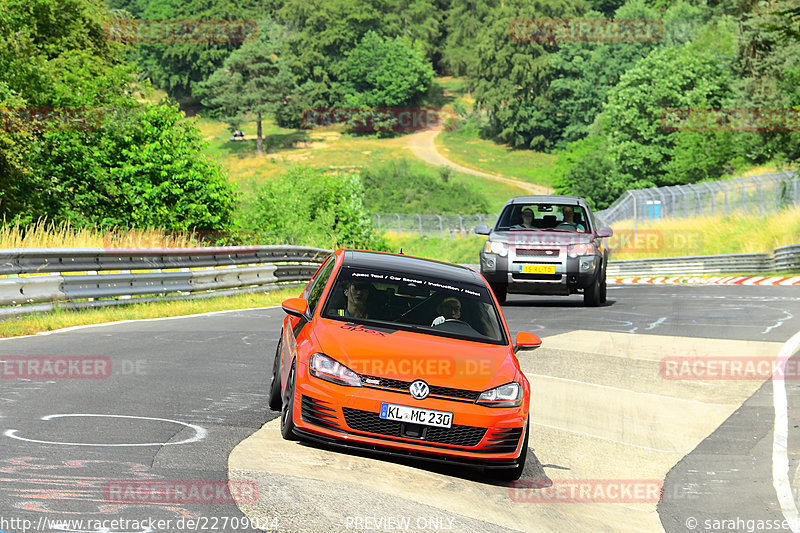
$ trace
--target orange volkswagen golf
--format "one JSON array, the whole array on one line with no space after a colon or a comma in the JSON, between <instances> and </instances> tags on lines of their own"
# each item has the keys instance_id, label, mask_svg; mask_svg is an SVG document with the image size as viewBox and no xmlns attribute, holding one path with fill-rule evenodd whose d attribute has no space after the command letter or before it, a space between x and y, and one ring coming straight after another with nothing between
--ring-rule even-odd
<instances>
[{"instance_id":1,"label":"orange volkswagen golf","mask_svg":"<svg viewBox=\"0 0 800 533\"><path fill-rule=\"evenodd\" d=\"M300 438L349 448L491 469L492 476L513 481L521 476L527 454L529 431L530 384L521 370L514 352L540 346L540 338L521 331L512 345L505 319L484 277L467 267L402 255L354 250L339 250L328 257L305 288L302 297L286 300L282 306L287 315L275 356L269 399L271 408L281 411L281 433L286 440Z\"/></svg>"}]
</instances>

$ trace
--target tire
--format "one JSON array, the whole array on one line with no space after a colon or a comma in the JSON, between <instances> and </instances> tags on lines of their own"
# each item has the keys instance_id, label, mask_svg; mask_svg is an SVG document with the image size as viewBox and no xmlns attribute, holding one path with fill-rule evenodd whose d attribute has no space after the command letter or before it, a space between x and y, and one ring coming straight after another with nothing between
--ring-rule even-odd
<instances>
[{"instance_id":1,"label":"tire","mask_svg":"<svg viewBox=\"0 0 800 533\"><path fill-rule=\"evenodd\" d=\"M499 303L502 304L506 302L507 292L507 285L503 284L490 284L492 290Z\"/></svg>"},{"instance_id":2,"label":"tire","mask_svg":"<svg viewBox=\"0 0 800 533\"><path fill-rule=\"evenodd\" d=\"M607 300L607 283L605 277L604 277L600 285L600 302L601 304L605 304Z\"/></svg>"},{"instance_id":3,"label":"tire","mask_svg":"<svg viewBox=\"0 0 800 533\"><path fill-rule=\"evenodd\" d=\"M280 368L281 358L282 338L278 343L273 364L272 378L269 391L268 404L273 411L280 411L282 406Z\"/></svg>"},{"instance_id":4,"label":"tire","mask_svg":"<svg viewBox=\"0 0 800 533\"><path fill-rule=\"evenodd\" d=\"M584 305L590 307L596 307L600 305L601 301L601 286L598 273L598 277L584 290Z\"/></svg>"},{"instance_id":5,"label":"tire","mask_svg":"<svg viewBox=\"0 0 800 533\"><path fill-rule=\"evenodd\" d=\"M526 422L525 431L525 435L517 467L508 469L498 470L493 476L500 480L512 482L518 480L521 476L523 472L528 452L529 434L529 422Z\"/></svg>"},{"instance_id":6,"label":"tire","mask_svg":"<svg viewBox=\"0 0 800 533\"><path fill-rule=\"evenodd\" d=\"M284 392L281 410L281 417L280 428L282 436L285 440L298 440L293 432L295 425L293 419L293 414L295 394L295 378L296 366L293 362L287 381L286 388Z\"/></svg>"}]
</instances>

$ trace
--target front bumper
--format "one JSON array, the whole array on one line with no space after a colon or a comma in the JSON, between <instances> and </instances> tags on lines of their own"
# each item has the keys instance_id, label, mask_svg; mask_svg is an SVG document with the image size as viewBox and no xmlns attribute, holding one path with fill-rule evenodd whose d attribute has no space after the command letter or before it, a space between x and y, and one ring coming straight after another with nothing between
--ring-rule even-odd
<instances>
[{"instance_id":1,"label":"front bumper","mask_svg":"<svg viewBox=\"0 0 800 533\"><path fill-rule=\"evenodd\" d=\"M568 256L565 249L554 248L551 255L523 255L512 249L506 257L481 251L480 256L481 274L492 284L501 284L506 286L509 293L537 294L542 295L568 295L588 287L595 281L600 261L598 255L588 255L573 257ZM554 274L524 274L519 272L522 265L538 265L553 266Z\"/></svg>"},{"instance_id":2,"label":"front bumper","mask_svg":"<svg viewBox=\"0 0 800 533\"><path fill-rule=\"evenodd\" d=\"M307 375L307 379L297 381L295 398L294 419L299 435L328 444L380 452L389 455L410 457L447 463L468 464L474 466L505 468L514 466L520 454L526 416L522 407L492 409L468 401L427 398L421 401L414 400L409 394L398 391L378 390L367 387L353 388L330 384ZM378 416L383 402L454 413L451 428L441 428L382 419Z\"/></svg>"}]
</instances>

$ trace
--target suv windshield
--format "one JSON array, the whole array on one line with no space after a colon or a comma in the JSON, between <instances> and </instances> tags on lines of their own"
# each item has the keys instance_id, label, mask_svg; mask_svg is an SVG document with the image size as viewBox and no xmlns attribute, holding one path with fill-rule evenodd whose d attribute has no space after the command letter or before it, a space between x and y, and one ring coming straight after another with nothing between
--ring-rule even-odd
<instances>
[{"instance_id":1,"label":"suv windshield","mask_svg":"<svg viewBox=\"0 0 800 533\"><path fill-rule=\"evenodd\" d=\"M558 230L576 232L586 232L589 228L588 217L583 207L575 204L512 204L507 206L499 218L495 230Z\"/></svg>"},{"instance_id":2,"label":"suv windshield","mask_svg":"<svg viewBox=\"0 0 800 533\"><path fill-rule=\"evenodd\" d=\"M461 283L417 275L342 267L327 299L322 317L366 323L417 331L429 334L460 338L495 344L506 344L500 321L488 288L482 285Z\"/></svg>"}]
</instances>

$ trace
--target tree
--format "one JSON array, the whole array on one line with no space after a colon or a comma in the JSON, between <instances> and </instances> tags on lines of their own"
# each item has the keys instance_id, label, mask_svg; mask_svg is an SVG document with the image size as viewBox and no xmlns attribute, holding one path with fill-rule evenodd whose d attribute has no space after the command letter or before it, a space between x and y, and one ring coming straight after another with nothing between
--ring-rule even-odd
<instances>
[{"instance_id":1,"label":"tree","mask_svg":"<svg viewBox=\"0 0 800 533\"><path fill-rule=\"evenodd\" d=\"M713 38L717 44L702 39L680 48L666 48L653 51L622 76L618 85L610 91L607 105L603 111L605 131L608 136L608 151L627 188L639 188L674 184L677 180L669 177L669 169L677 141L682 132L671 132L663 123L664 113L670 109L689 109L696 110L725 108L732 101L734 94L730 68L732 39L725 39L724 22L715 27Z\"/></svg>"},{"instance_id":2,"label":"tree","mask_svg":"<svg viewBox=\"0 0 800 533\"><path fill-rule=\"evenodd\" d=\"M219 110L223 118L230 123L237 124L241 122L246 114L255 114L257 125L257 155L263 155L262 119L265 114L275 114L279 109L290 105L293 93L298 89L287 62L276 54L280 50L270 39L271 23L264 23L258 41L246 43L227 58L222 67L212 74L207 81L200 84L198 93L203 97L203 104L209 108Z\"/></svg>"},{"instance_id":3,"label":"tree","mask_svg":"<svg viewBox=\"0 0 800 533\"><path fill-rule=\"evenodd\" d=\"M522 0L510 0L489 12L476 45L476 55L474 93L478 106L486 110L494 133L498 138L514 147L536 149L548 147L547 131L537 116L537 110L546 104L546 91L553 78L548 63L548 55L556 50L556 44L531 41L509 34L510 23L516 19L559 18L573 17L581 12L582 4L559 0L549 0L533 3Z\"/></svg>"},{"instance_id":4,"label":"tree","mask_svg":"<svg viewBox=\"0 0 800 533\"><path fill-rule=\"evenodd\" d=\"M608 91L618 83L621 75L658 46L657 41L633 42L561 42L557 51L547 56L552 79L547 90L541 96L534 118L546 139L543 148L562 147L567 143L585 137L591 125L607 100ZM613 17L617 19L654 19L658 14L645 6L641 0L631 0L619 9ZM582 17L603 19L598 14L590 12Z\"/></svg>"},{"instance_id":5,"label":"tree","mask_svg":"<svg viewBox=\"0 0 800 533\"><path fill-rule=\"evenodd\" d=\"M479 36L485 29L484 23L490 11L499 7L499 0L452 0L444 22L446 31L445 44L442 54L442 63L447 72L457 76L472 76L477 60L475 44Z\"/></svg>"},{"instance_id":6,"label":"tree","mask_svg":"<svg viewBox=\"0 0 800 533\"><path fill-rule=\"evenodd\" d=\"M363 38L357 46L347 54L344 64L343 83L344 105L356 107L386 107L408 105L428 91L433 75L433 70L421 55L410 48L399 38L385 39L370 30Z\"/></svg>"},{"instance_id":7,"label":"tree","mask_svg":"<svg viewBox=\"0 0 800 533\"><path fill-rule=\"evenodd\" d=\"M7 109L0 132L0 215L25 223L45 216L55 222L67 220L78 226L158 226L164 229L222 229L229 223L235 195L219 169L200 154L201 138L196 128L173 105L143 105L136 99L148 86L136 83L133 69L122 61L122 47L106 37L107 13L98 0L31 0L24 3L12 0L13 11L0 10L0 65L5 79L0 84L0 107ZM43 109L50 117L33 118Z\"/></svg>"},{"instance_id":8,"label":"tree","mask_svg":"<svg viewBox=\"0 0 800 533\"><path fill-rule=\"evenodd\" d=\"M141 14L141 22L146 29L148 21L152 21L152 31L142 32L141 42L134 42L144 74L157 86L165 90L170 97L186 104L197 104L196 85L205 80L222 65L225 59L243 43L261 33L262 29L253 25L255 19L264 17L264 7L259 0L232 0L220 1L198 0L159 0L147 3ZM170 25L170 21L178 22L187 20L204 21L214 24L222 31L215 33L183 35L180 25ZM150 40L149 35L155 35L156 40ZM240 25L234 21L246 21ZM225 21L230 21L227 27Z\"/></svg>"}]
</instances>

